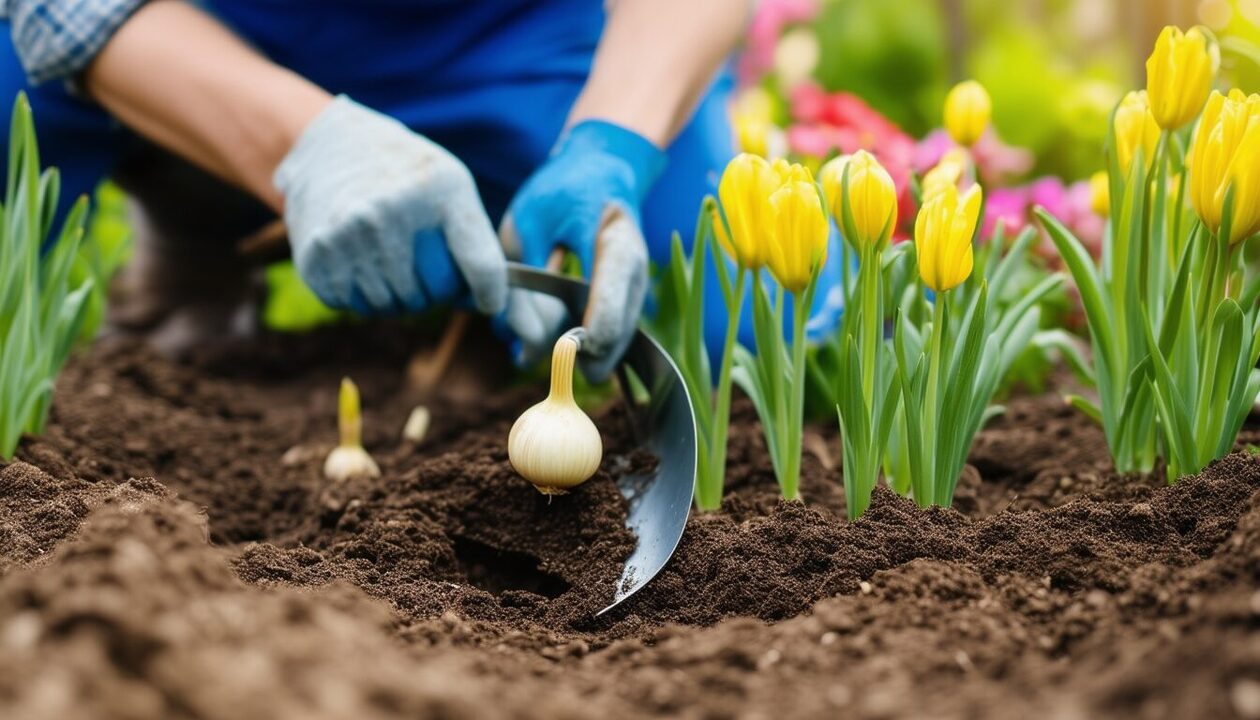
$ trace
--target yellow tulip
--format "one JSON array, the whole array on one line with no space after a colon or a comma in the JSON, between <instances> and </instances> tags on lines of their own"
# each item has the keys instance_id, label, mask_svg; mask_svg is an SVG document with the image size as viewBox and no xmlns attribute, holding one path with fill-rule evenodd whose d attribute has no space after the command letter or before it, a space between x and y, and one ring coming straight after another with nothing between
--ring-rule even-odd
<instances>
[{"instance_id":1,"label":"yellow tulip","mask_svg":"<svg viewBox=\"0 0 1260 720\"><path fill-rule=\"evenodd\" d=\"M764 157L769 157L769 139L772 125L753 118L736 115L733 119L733 124L736 136L737 146L740 151Z\"/></svg>"},{"instance_id":2,"label":"yellow tulip","mask_svg":"<svg viewBox=\"0 0 1260 720\"><path fill-rule=\"evenodd\" d=\"M953 87L946 97L944 113L945 127L953 139L962 146L969 147L975 144L983 134L990 120L992 108L990 96L983 86L974 80L968 80Z\"/></svg>"},{"instance_id":3,"label":"yellow tulip","mask_svg":"<svg viewBox=\"0 0 1260 720\"><path fill-rule=\"evenodd\" d=\"M781 184L775 171L765 158L743 152L731 160L724 171L719 184L719 197L730 231L729 236L719 217L714 223L716 236L721 246L741 267L756 270L767 262L774 219L769 197Z\"/></svg>"},{"instance_id":4,"label":"yellow tulip","mask_svg":"<svg viewBox=\"0 0 1260 720\"><path fill-rule=\"evenodd\" d=\"M965 281L972 272L974 261L972 243L982 203L982 193L979 185L974 185L960 197L957 189L947 185L941 193L924 204L917 217L915 227L915 243L920 276L927 286L937 292L948 291Z\"/></svg>"},{"instance_id":5,"label":"yellow tulip","mask_svg":"<svg viewBox=\"0 0 1260 720\"><path fill-rule=\"evenodd\" d=\"M1114 127L1115 151L1121 170L1127 177L1133 160L1139 148L1143 152L1144 164L1148 170L1152 164L1160 133L1159 127L1150 109L1146 91L1130 91L1122 100L1115 112L1113 121Z\"/></svg>"},{"instance_id":6,"label":"yellow tulip","mask_svg":"<svg viewBox=\"0 0 1260 720\"><path fill-rule=\"evenodd\" d=\"M844 203L844 175L848 172L848 203L857 237L848 239L855 247L880 246L890 237L897 220L897 190L890 175L874 156L860 149L855 155L834 158L822 168L821 177L824 192L834 217L842 218Z\"/></svg>"},{"instance_id":7,"label":"yellow tulip","mask_svg":"<svg viewBox=\"0 0 1260 720\"><path fill-rule=\"evenodd\" d=\"M967 157L965 151L955 148L946 152L936 166L931 169L925 174L921 183L921 202L925 203L943 191L946 186L952 186L957 188L967 169Z\"/></svg>"},{"instance_id":8,"label":"yellow tulip","mask_svg":"<svg viewBox=\"0 0 1260 720\"><path fill-rule=\"evenodd\" d=\"M1219 232L1222 224L1226 196L1232 186L1234 195L1229 242L1234 243L1256 233L1260 222L1260 162L1260 95L1247 96L1236 88L1227 96L1215 91L1208 100L1195 134L1188 161L1190 172L1190 192L1192 204L1205 225L1215 234Z\"/></svg>"},{"instance_id":9,"label":"yellow tulip","mask_svg":"<svg viewBox=\"0 0 1260 720\"><path fill-rule=\"evenodd\" d=\"M774 230L769 259L770 270L778 282L788 292L799 293L806 289L820 266L825 262L830 228L817 189L811 178L807 181L797 179L788 181L775 191L769 200L774 212Z\"/></svg>"},{"instance_id":10,"label":"yellow tulip","mask_svg":"<svg viewBox=\"0 0 1260 720\"><path fill-rule=\"evenodd\" d=\"M1152 113L1159 126L1170 131L1178 129L1193 121L1204 106L1219 64L1219 50L1201 29L1196 27L1183 34L1180 29L1169 25L1163 29L1147 62L1147 87Z\"/></svg>"},{"instance_id":11,"label":"yellow tulip","mask_svg":"<svg viewBox=\"0 0 1260 720\"><path fill-rule=\"evenodd\" d=\"M739 150L769 158L774 154L772 147L775 134L779 131L774 122L774 100L767 91L759 87L752 87L740 92L732 107L731 115Z\"/></svg>"},{"instance_id":12,"label":"yellow tulip","mask_svg":"<svg viewBox=\"0 0 1260 720\"><path fill-rule=\"evenodd\" d=\"M813 183L813 177L809 168L802 164L790 162L782 158L773 161L772 168L779 184L782 185L791 182L802 182Z\"/></svg>"},{"instance_id":13,"label":"yellow tulip","mask_svg":"<svg viewBox=\"0 0 1260 720\"><path fill-rule=\"evenodd\" d=\"M1098 171L1091 176L1089 182L1091 209L1100 216L1107 217L1110 211L1110 183L1108 174L1104 171Z\"/></svg>"}]
</instances>

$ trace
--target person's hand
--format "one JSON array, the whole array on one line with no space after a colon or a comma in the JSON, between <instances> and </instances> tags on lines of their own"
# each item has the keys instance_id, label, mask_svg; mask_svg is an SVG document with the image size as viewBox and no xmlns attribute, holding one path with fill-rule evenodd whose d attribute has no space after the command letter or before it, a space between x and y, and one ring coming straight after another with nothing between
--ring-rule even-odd
<instances>
[{"instance_id":1,"label":"person's hand","mask_svg":"<svg viewBox=\"0 0 1260 720\"><path fill-rule=\"evenodd\" d=\"M511 203L500 231L509 255L533 266L544 267L554 247L561 246L575 253L586 276L591 278L591 289L585 316L581 321L586 330L580 361L586 377L598 382L608 376L633 336L647 290L647 253L641 230L639 212L644 197L663 169L666 155L651 142L631 131L604 121L586 120L570 129L545 163L526 181ZM545 357L559 334L567 329L565 308L554 298L521 290L512 290L506 320L521 342L523 362Z\"/></svg>"},{"instance_id":2,"label":"person's hand","mask_svg":"<svg viewBox=\"0 0 1260 720\"><path fill-rule=\"evenodd\" d=\"M475 306L485 313L499 313L507 298L506 260L467 168L450 153L392 119L340 95L308 125L275 172L275 184L285 198L284 214L296 267L303 279L326 305L367 314L412 312L462 299L469 289Z\"/></svg>"}]
</instances>

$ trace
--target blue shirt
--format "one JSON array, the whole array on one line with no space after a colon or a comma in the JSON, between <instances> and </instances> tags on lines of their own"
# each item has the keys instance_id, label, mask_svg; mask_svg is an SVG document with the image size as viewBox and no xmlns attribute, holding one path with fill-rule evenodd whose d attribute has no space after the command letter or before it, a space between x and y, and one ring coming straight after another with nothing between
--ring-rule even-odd
<instances>
[{"instance_id":1,"label":"blue shirt","mask_svg":"<svg viewBox=\"0 0 1260 720\"><path fill-rule=\"evenodd\" d=\"M604 22L603 3L596 0L497 0L488 3L463 0L205 0L198 4L227 23L277 63L301 72L308 67L324 67L323 77L307 77L334 93L361 79L359 75L339 76L336 67L354 74L368 56L382 91L398 94L398 83L408 86L423 83L426 91L454 90L474 84L528 80L531 75L585 77ZM0 19L10 21L14 46L31 83L70 78L82 71L145 0L0 0ZM416 29L423 29L425 42L415 43Z\"/></svg>"}]
</instances>

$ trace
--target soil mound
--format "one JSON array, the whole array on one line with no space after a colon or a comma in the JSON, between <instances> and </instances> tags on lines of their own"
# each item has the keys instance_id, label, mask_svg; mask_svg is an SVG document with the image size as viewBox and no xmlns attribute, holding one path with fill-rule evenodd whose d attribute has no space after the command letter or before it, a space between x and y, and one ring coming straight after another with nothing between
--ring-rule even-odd
<instances>
[{"instance_id":1,"label":"soil mound","mask_svg":"<svg viewBox=\"0 0 1260 720\"><path fill-rule=\"evenodd\" d=\"M177 365L134 348L101 348L73 362L63 377L46 438L24 442L17 461L0 468L0 716L22 718L777 717L1260 717L1260 460L1240 451L1170 488L1151 477L1119 477L1109 472L1100 433L1054 398L1021 398L977 440L955 510L923 510L881 488L863 520L844 522L833 426L812 426L802 485L807 504L780 502L751 408L739 402L733 427L729 497L720 512L693 516L673 562L637 598L597 621L591 616L610 597L622 560L633 547L614 475L645 460L627 443L615 407L600 415L607 451L601 474L573 494L548 501L512 473L503 448L510 421L541 392L534 385L491 393L476 403L441 395L429 399L434 431L418 448L396 439L412 403L397 392L409 344L400 332L378 342L363 334L348 350L343 336L273 339ZM329 486L319 469L333 438L337 378L354 376L363 391L368 445L385 471L380 481Z\"/></svg>"}]
</instances>

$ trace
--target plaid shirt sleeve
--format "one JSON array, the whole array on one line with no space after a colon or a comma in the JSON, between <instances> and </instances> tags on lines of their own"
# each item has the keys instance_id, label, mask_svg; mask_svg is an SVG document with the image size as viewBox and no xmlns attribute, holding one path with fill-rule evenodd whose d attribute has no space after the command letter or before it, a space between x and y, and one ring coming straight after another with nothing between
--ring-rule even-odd
<instances>
[{"instance_id":1,"label":"plaid shirt sleeve","mask_svg":"<svg viewBox=\"0 0 1260 720\"><path fill-rule=\"evenodd\" d=\"M143 4L146 0L0 0L0 17L10 23L13 43L20 60L31 82L35 84L55 79L71 79L85 68L124 22Z\"/></svg>"}]
</instances>

